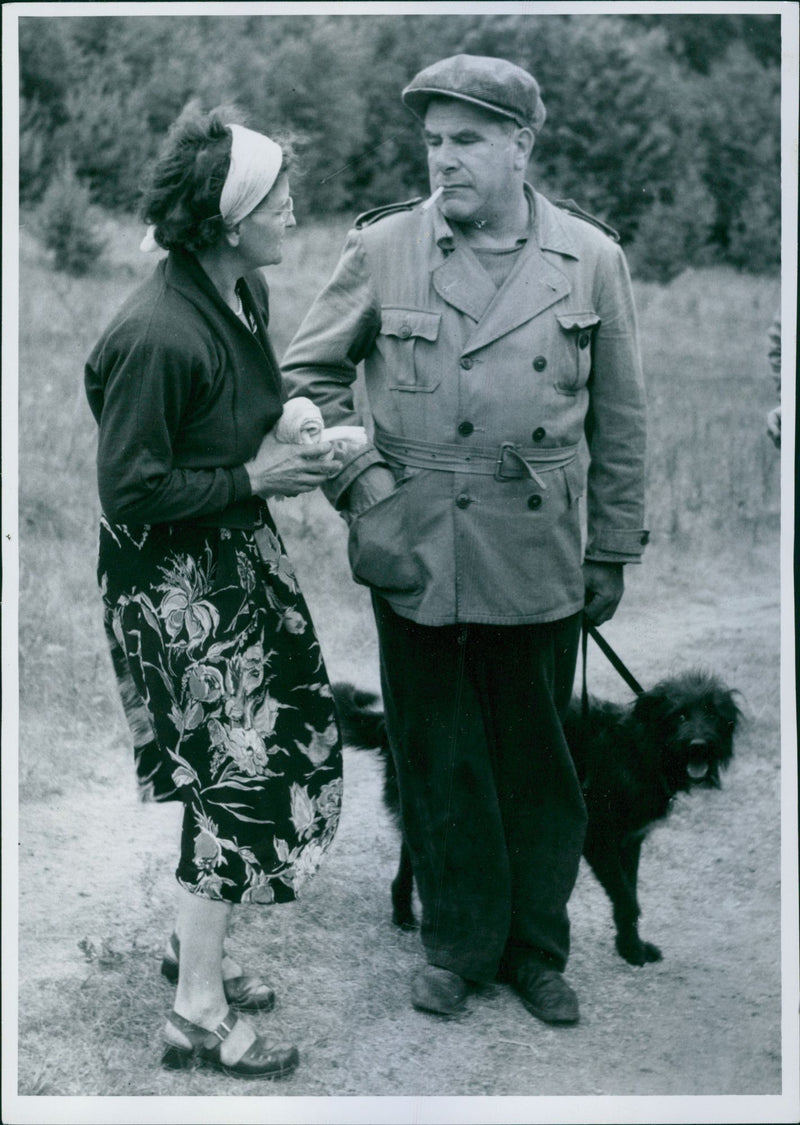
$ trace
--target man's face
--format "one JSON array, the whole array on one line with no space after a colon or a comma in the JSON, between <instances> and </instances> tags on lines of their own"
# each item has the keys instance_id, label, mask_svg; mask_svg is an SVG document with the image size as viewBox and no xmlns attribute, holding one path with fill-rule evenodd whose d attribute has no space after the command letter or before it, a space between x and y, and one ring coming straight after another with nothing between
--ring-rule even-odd
<instances>
[{"instance_id":1,"label":"man's face","mask_svg":"<svg viewBox=\"0 0 800 1125\"><path fill-rule=\"evenodd\" d=\"M525 168L530 149L530 131L516 128L513 122L455 99L433 99L426 110L424 125L431 189L443 187L444 191L438 205L446 218L460 223L494 218L514 204L517 196L513 190L520 170Z\"/></svg>"}]
</instances>

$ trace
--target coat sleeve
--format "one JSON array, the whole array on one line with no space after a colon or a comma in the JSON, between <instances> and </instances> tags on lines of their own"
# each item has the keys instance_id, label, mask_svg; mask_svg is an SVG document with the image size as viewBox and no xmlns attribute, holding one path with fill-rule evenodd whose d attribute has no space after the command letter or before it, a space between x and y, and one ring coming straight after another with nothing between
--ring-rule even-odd
<instances>
[{"instance_id":1,"label":"coat sleeve","mask_svg":"<svg viewBox=\"0 0 800 1125\"><path fill-rule=\"evenodd\" d=\"M107 341L97 356L93 355L84 369L88 397L99 423L97 471L101 506L107 518L114 523L142 524L171 522L221 511L230 504L251 494L249 478L244 466L197 469L176 468L173 464L173 441L196 386L200 362L181 338L157 342L146 333L128 340ZM102 404L97 402L97 388L102 386Z\"/></svg>"},{"instance_id":2,"label":"coat sleeve","mask_svg":"<svg viewBox=\"0 0 800 1125\"><path fill-rule=\"evenodd\" d=\"M594 344L592 372L589 384L589 407L586 419L586 434L590 457L587 494L588 534L585 559L600 562L634 562L639 560L649 537L644 525L646 418L644 389L638 343L635 309L627 264L620 247L609 243L599 265L596 305L601 321Z\"/></svg>"},{"instance_id":3,"label":"coat sleeve","mask_svg":"<svg viewBox=\"0 0 800 1125\"><path fill-rule=\"evenodd\" d=\"M290 344L281 366L288 397L305 396L315 402L321 410L327 426L364 424L355 407L353 392L358 363L367 355L375 340L380 326L380 306L369 271L360 234L351 230L333 276L314 302ZM370 443L346 460L340 473L323 487L326 496L338 508L344 500L345 493L357 476L372 465L386 463Z\"/></svg>"}]
</instances>

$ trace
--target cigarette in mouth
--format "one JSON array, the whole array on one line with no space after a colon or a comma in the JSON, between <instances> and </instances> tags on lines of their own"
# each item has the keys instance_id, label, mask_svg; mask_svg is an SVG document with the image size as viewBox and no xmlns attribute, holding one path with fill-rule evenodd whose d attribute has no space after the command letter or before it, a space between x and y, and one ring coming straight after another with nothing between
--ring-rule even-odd
<instances>
[{"instance_id":1,"label":"cigarette in mouth","mask_svg":"<svg viewBox=\"0 0 800 1125\"><path fill-rule=\"evenodd\" d=\"M443 193L444 188L440 185L421 206L421 210L425 211L429 209Z\"/></svg>"}]
</instances>

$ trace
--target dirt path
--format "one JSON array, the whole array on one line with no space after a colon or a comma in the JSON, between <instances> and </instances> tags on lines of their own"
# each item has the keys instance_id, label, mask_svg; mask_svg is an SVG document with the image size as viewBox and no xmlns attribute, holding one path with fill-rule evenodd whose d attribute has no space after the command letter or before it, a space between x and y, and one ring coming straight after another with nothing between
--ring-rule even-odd
<instances>
[{"instance_id":1,"label":"dirt path","mask_svg":"<svg viewBox=\"0 0 800 1125\"><path fill-rule=\"evenodd\" d=\"M380 777L372 755L346 752L346 802L339 836L311 894L281 926L304 931L309 959L307 990L298 989L285 1019L305 1044L307 1063L277 1094L307 1095L759 1095L780 1093L780 785L777 641L779 614L774 575L743 593L736 580L682 606L676 591L656 602L642 579L632 582L625 613L604 631L646 682L690 663L707 663L732 685L743 689L748 720L722 791L680 799L669 821L653 833L644 850L642 868L643 935L662 945L665 960L636 970L615 955L609 905L585 866L573 897L573 952L568 973L582 1000L582 1020L576 1029L554 1030L530 1020L509 991L497 986L472 999L469 1019L448 1025L411 1011L407 1002L408 979L421 958L417 937L399 934L389 925L387 894L396 852L395 835L380 807ZM77 997L99 987L97 952L133 965L164 1009L157 976L158 948L170 916L173 888L167 859L176 853L178 809L137 805L129 780L22 807L20 841L20 1093L273 1093L272 1088L241 1089L227 1079L189 1089L185 1079L150 1071L132 1076L109 1044L107 1058L84 1090L69 1083L75 1067L47 1050L66 1028L47 1025L46 997ZM595 650L590 667L593 692L624 699L627 691ZM249 916L242 933L251 949L263 923ZM275 941L290 942L281 928Z\"/></svg>"}]
</instances>

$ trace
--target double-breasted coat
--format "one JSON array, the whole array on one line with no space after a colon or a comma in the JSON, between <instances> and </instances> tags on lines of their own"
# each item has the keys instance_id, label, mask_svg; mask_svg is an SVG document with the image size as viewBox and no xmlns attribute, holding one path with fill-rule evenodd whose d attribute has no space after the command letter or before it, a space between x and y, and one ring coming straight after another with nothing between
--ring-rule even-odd
<instances>
[{"instance_id":1,"label":"double-breasted coat","mask_svg":"<svg viewBox=\"0 0 800 1125\"><path fill-rule=\"evenodd\" d=\"M370 464L386 463L395 471L396 490L352 521L349 553L355 577L383 595L397 613L427 626L457 623L530 624L557 620L579 611L585 603L581 561L637 562L648 537L644 526L645 402L631 286L624 255L616 242L591 222L558 207L525 184L533 215L532 232L505 282L497 288L456 226L452 227L436 207L410 206L361 223L351 231L335 273L308 313L285 356L283 370L290 395L307 395L320 405L328 425L355 422L353 387L361 360L376 443L349 460L334 483L330 498L340 504L354 478ZM582 540L579 500L586 490L588 537Z\"/></svg>"}]
</instances>

